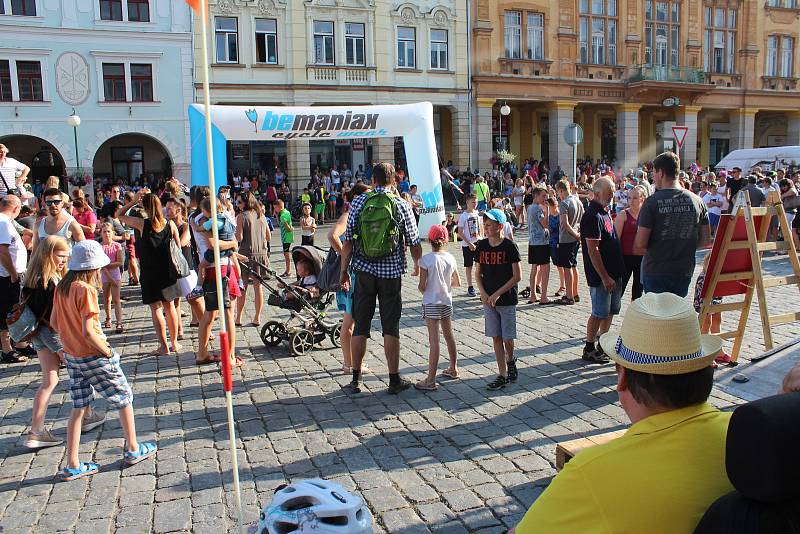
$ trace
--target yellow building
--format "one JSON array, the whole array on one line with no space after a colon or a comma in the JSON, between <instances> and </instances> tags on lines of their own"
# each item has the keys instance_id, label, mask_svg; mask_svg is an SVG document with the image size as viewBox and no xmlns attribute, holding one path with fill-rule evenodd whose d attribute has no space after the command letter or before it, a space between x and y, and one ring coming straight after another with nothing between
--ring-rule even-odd
<instances>
[{"instance_id":1,"label":"yellow building","mask_svg":"<svg viewBox=\"0 0 800 534\"><path fill-rule=\"evenodd\" d=\"M407 2L376 0L215 0L210 5L211 28L208 45L211 52L211 94L213 103L243 105L322 105L399 104L430 100L434 106L435 134L440 155L463 169L469 162L470 114L467 4L460 0L430 0ZM345 164L353 170L371 161L395 159L395 139L372 140L268 142L232 141L228 148L229 168L235 170L285 168L290 177L305 181L314 167L327 168ZM195 64L199 69L200 53L199 29L196 34ZM401 159L402 150L397 150L397 159Z\"/></svg>"},{"instance_id":2,"label":"yellow building","mask_svg":"<svg viewBox=\"0 0 800 534\"><path fill-rule=\"evenodd\" d=\"M554 170L558 164L567 171L571 165L571 149L563 140L564 129L573 120L583 126L585 137L578 149L579 156L610 157L625 170L675 145L672 125L689 127L681 153L685 167L694 160L703 166L713 164L732 149L800 144L800 95L797 76L800 71L796 50L800 25L800 0L521 0L471 0L472 66L476 105L477 167L483 171L500 142L499 108L506 102L512 111L502 122L502 141L521 160L529 157L547 159Z\"/></svg>"}]
</instances>

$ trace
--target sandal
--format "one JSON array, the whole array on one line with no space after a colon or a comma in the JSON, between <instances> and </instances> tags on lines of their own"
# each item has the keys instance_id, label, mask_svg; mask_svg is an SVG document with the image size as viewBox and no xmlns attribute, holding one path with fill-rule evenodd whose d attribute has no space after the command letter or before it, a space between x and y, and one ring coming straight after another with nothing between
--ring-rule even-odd
<instances>
[{"instance_id":1,"label":"sandal","mask_svg":"<svg viewBox=\"0 0 800 534\"><path fill-rule=\"evenodd\" d=\"M124 455L124 461L126 465L134 465L155 455L157 451L157 445L153 442L141 442L137 451L127 451Z\"/></svg>"},{"instance_id":2,"label":"sandal","mask_svg":"<svg viewBox=\"0 0 800 534\"><path fill-rule=\"evenodd\" d=\"M723 351L714 359L715 362L719 364L730 364L732 360L732 358L730 355Z\"/></svg>"},{"instance_id":3,"label":"sandal","mask_svg":"<svg viewBox=\"0 0 800 534\"><path fill-rule=\"evenodd\" d=\"M549 300L540 300L539 302L539 306L546 306L556 304L556 301L551 300L547 299Z\"/></svg>"},{"instance_id":4,"label":"sandal","mask_svg":"<svg viewBox=\"0 0 800 534\"><path fill-rule=\"evenodd\" d=\"M414 385L415 389L425 391L435 391L439 388L434 380L433 383L429 383L426 378L425 380L421 380Z\"/></svg>"},{"instance_id":5,"label":"sandal","mask_svg":"<svg viewBox=\"0 0 800 534\"><path fill-rule=\"evenodd\" d=\"M441 372L439 376L452 379L456 379L460 378L460 376L457 370L453 370L448 368Z\"/></svg>"},{"instance_id":6,"label":"sandal","mask_svg":"<svg viewBox=\"0 0 800 534\"><path fill-rule=\"evenodd\" d=\"M116 332L119 333L123 333L124 331L124 327L123 323L117 323L116 326Z\"/></svg>"},{"instance_id":7,"label":"sandal","mask_svg":"<svg viewBox=\"0 0 800 534\"><path fill-rule=\"evenodd\" d=\"M111 329L112 328L112 324L111 320L104 321L103 328L107 329Z\"/></svg>"},{"instance_id":8,"label":"sandal","mask_svg":"<svg viewBox=\"0 0 800 534\"><path fill-rule=\"evenodd\" d=\"M556 304L565 305L573 305L575 304L575 300L565 295L555 302Z\"/></svg>"},{"instance_id":9,"label":"sandal","mask_svg":"<svg viewBox=\"0 0 800 534\"><path fill-rule=\"evenodd\" d=\"M200 366L202 365L206 365L216 363L220 363L221 361L219 355L209 355L209 357L207 358L202 360L198 359L195 360L196 365Z\"/></svg>"},{"instance_id":10,"label":"sandal","mask_svg":"<svg viewBox=\"0 0 800 534\"><path fill-rule=\"evenodd\" d=\"M62 472L62 481L69 481L99 473L99 465L91 462L81 462L77 468L73 468L65 467Z\"/></svg>"},{"instance_id":11,"label":"sandal","mask_svg":"<svg viewBox=\"0 0 800 534\"><path fill-rule=\"evenodd\" d=\"M554 296L560 297L565 291L565 287L560 287L554 294Z\"/></svg>"}]
</instances>

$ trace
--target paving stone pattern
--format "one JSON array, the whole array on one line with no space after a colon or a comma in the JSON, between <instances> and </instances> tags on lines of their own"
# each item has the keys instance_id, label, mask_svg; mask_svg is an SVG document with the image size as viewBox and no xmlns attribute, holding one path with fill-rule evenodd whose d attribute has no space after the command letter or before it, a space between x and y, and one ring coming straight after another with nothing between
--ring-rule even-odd
<instances>
[{"instance_id":1,"label":"paving stone pattern","mask_svg":"<svg viewBox=\"0 0 800 534\"><path fill-rule=\"evenodd\" d=\"M389 396L380 336L372 337L366 362L375 373L365 375L365 393L352 397L340 389L350 378L341 374L340 352L325 341L307 357L290 357L287 346L265 349L255 328L239 328L237 350L249 363L236 377L234 396L244 517L249 524L257 520L260 507L268 502L277 484L315 476L336 481L363 496L376 518L376 532L498 532L516 524L554 475L554 448L557 441L623 428L627 420L616 399L614 367L586 365L579 359L589 307L588 290L582 284L580 305L539 308L522 304L518 311L519 382L501 391L487 392L484 385L497 373L490 344L484 336L480 301L457 290L455 323L462 379L443 382L437 392L408 391L398 396ZM105 425L81 437L81 458L102 464L100 474L64 484L56 478L65 456L63 446L31 453L22 447L40 371L36 363L0 366L0 526L3 532L154 533L180 532L211 533L234 531L235 515L226 415L219 373L212 367L196 368L190 349L177 357L145 357L156 345L147 309L135 299L125 302L127 333L110 335L111 343L123 356L123 367L135 391L136 422L140 438L158 441L157 459L124 469L121 460L123 438L116 415L111 414ZM415 278L404 278L401 369L406 377L418 381L426 370L428 345ZM55 434L63 438L70 407L64 371L46 417ZM771 310L790 310L797 300L794 287L769 290ZM762 339L756 313L752 313L744 355L759 353ZM799 336L797 323L775 329L778 342ZM788 273L786 256L767 259L768 272ZM715 389L712 402L728 408L740 400ZM263 320L277 314L270 309Z\"/></svg>"}]
</instances>

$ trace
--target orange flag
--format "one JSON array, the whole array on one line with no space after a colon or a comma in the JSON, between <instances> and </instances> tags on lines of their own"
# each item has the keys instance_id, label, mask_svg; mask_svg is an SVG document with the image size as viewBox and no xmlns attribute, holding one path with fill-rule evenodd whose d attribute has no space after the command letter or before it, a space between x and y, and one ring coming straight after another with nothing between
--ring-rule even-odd
<instances>
[{"instance_id":1,"label":"orange flag","mask_svg":"<svg viewBox=\"0 0 800 534\"><path fill-rule=\"evenodd\" d=\"M202 0L185 0L187 4L189 4L195 12L200 12L201 4L200 6L200 1L204 1Z\"/></svg>"}]
</instances>

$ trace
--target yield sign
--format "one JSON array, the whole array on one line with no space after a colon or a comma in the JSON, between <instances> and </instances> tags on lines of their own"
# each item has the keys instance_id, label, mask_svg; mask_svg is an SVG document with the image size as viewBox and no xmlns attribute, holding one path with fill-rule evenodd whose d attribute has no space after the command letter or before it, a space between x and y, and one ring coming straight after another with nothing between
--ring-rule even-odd
<instances>
[{"instance_id":1,"label":"yield sign","mask_svg":"<svg viewBox=\"0 0 800 534\"><path fill-rule=\"evenodd\" d=\"M672 128L673 134L679 149L681 149L684 142L689 129L687 126L673 126Z\"/></svg>"}]
</instances>

